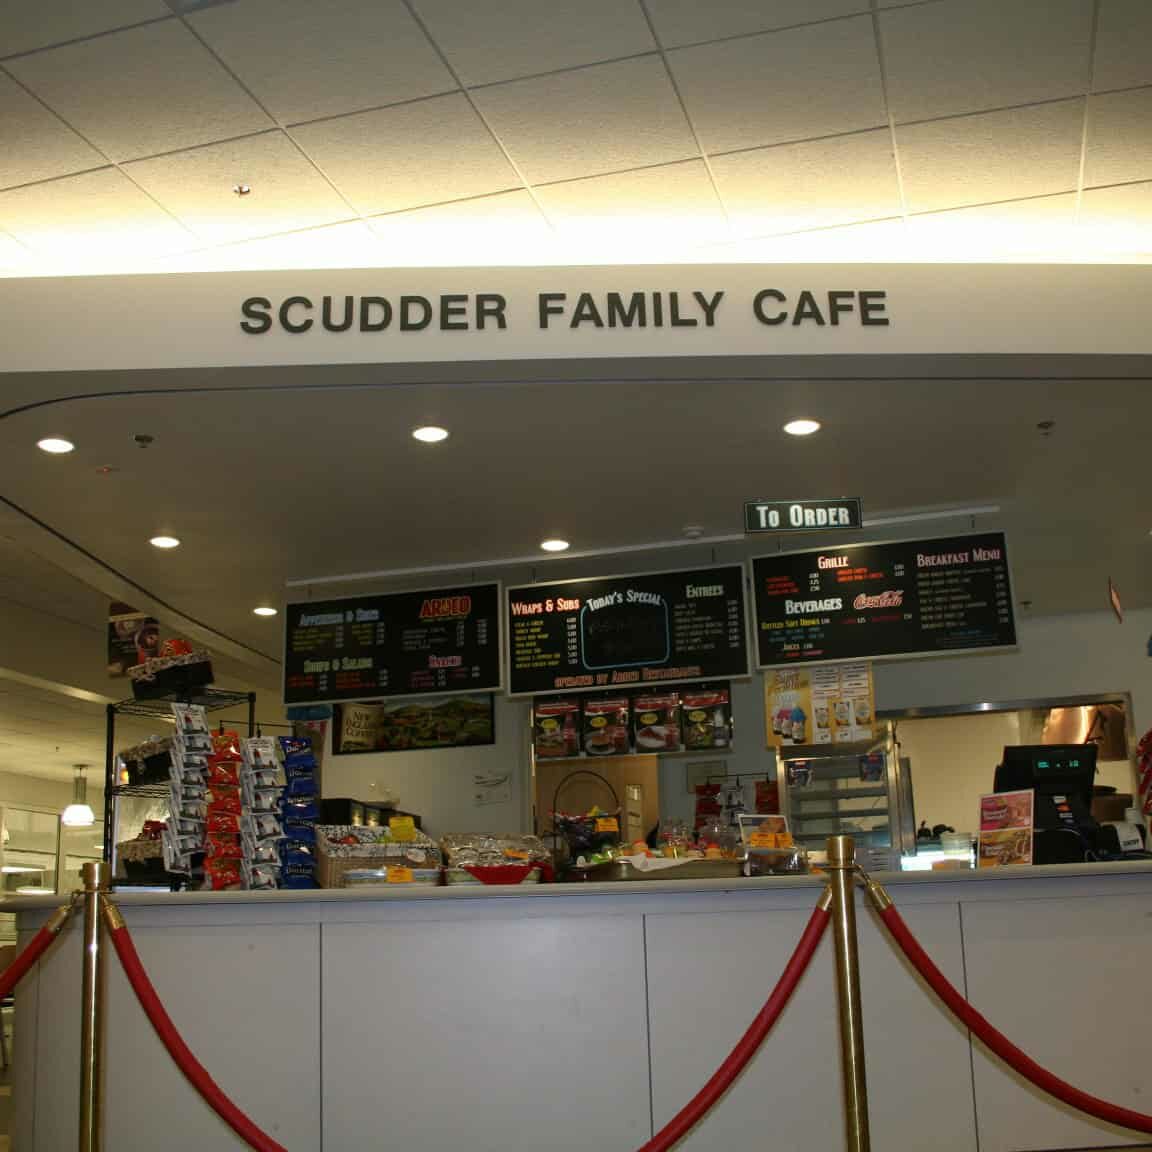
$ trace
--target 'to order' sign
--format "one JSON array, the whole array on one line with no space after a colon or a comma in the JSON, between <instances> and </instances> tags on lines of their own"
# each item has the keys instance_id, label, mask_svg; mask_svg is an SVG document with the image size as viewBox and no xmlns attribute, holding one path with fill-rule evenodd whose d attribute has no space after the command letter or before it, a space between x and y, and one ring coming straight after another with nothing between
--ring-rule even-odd
<instances>
[{"instance_id":1,"label":"'to order' sign","mask_svg":"<svg viewBox=\"0 0 1152 1152\"><path fill-rule=\"evenodd\" d=\"M830 529L856 529L862 527L862 507L860 498L839 498L822 500L801 500L749 501L745 503L745 533L822 531Z\"/></svg>"}]
</instances>

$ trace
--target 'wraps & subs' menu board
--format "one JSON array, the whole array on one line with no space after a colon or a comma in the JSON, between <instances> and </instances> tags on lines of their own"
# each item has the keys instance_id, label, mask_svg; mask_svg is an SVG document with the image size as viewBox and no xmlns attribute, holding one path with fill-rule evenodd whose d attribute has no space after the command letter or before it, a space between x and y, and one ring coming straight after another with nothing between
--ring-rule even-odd
<instances>
[{"instance_id":1,"label":"'wraps & subs' menu board","mask_svg":"<svg viewBox=\"0 0 1152 1152\"><path fill-rule=\"evenodd\" d=\"M733 565L686 571L638 574L517 587L507 590L508 689L512 695L584 691L593 688L730 678L749 675L743 566Z\"/></svg>"},{"instance_id":2,"label":"'wraps & subs' menu board","mask_svg":"<svg viewBox=\"0 0 1152 1152\"><path fill-rule=\"evenodd\" d=\"M490 691L502 689L499 627L500 585L490 584L291 604L287 606L284 670L284 698L289 704Z\"/></svg>"},{"instance_id":3,"label":"'wraps & subs' menu board","mask_svg":"<svg viewBox=\"0 0 1152 1152\"><path fill-rule=\"evenodd\" d=\"M1002 532L976 535L848 546L766 556L752 561L758 667L778 667L790 664L919 655L938 655L964 650L1015 646L1016 636L1006 545Z\"/></svg>"}]
</instances>

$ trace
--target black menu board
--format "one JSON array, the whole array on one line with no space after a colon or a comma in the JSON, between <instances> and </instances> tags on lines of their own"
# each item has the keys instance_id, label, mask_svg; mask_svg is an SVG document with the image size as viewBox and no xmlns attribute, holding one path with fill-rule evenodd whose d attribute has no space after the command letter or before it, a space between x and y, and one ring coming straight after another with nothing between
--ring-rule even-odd
<instances>
[{"instance_id":1,"label":"black menu board","mask_svg":"<svg viewBox=\"0 0 1152 1152\"><path fill-rule=\"evenodd\" d=\"M286 645L284 665L284 699L289 704L490 691L502 688L499 637L500 585L492 584L291 604L286 608Z\"/></svg>"},{"instance_id":2,"label":"black menu board","mask_svg":"<svg viewBox=\"0 0 1152 1152\"><path fill-rule=\"evenodd\" d=\"M729 566L677 572L652 573L531 585L507 590L509 689L512 696L746 676L749 672L743 566Z\"/></svg>"},{"instance_id":3,"label":"black menu board","mask_svg":"<svg viewBox=\"0 0 1152 1152\"><path fill-rule=\"evenodd\" d=\"M1003 533L836 547L762 557L753 561L756 642L759 667L865 658L943 654L960 650L1014 646L1016 637L1007 553Z\"/></svg>"}]
</instances>

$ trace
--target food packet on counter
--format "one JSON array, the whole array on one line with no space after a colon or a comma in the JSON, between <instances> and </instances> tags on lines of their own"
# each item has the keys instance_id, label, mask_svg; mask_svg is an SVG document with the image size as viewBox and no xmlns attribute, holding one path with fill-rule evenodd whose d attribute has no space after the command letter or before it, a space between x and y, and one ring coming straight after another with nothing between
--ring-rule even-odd
<instances>
[{"instance_id":1,"label":"food packet on counter","mask_svg":"<svg viewBox=\"0 0 1152 1152\"><path fill-rule=\"evenodd\" d=\"M244 861L255 863L264 863L278 866L281 862L280 843L280 838L258 840L253 840L244 835L241 841Z\"/></svg>"},{"instance_id":2,"label":"food packet on counter","mask_svg":"<svg viewBox=\"0 0 1152 1152\"><path fill-rule=\"evenodd\" d=\"M681 705L679 693L673 691L667 692L638 694L633 700L634 747L638 753L676 751L681 747Z\"/></svg>"},{"instance_id":3,"label":"food packet on counter","mask_svg":"<svg viewBox=\"0 0 1152 1152\"><path fill-rule=\"evenodd\" d=\"M588 756L623 755L629 752L629 702L625 697L586 698L583 707L583 749Z\"/></svg>"},{"instance_id":4,"label":"food packet on counter","mask_svg":"<svg viewBox=\"0 0 1152 1152\"><path fill-rule=\"evenodd\" d=\"M579 700L571 698L538 699L533 702L533 734L535 754L538 759L575 757L580 753L581 731L581 710Z\"/></svg>"},{"instance_id":5,"label":"food packet on counter","mask_svg":"<svg viewBox=\"0 0 1152 1152\"><path fill-rule=\"evenodd\" d=\"M729 690L725 687L702 687L683 690L682 696L682 718L684 747L695 750L729 747L732 739L732 717Z\"/></svg>"},{"instance_id":6,"label":"food packet on counter","mask_svg":"<svg viewBox=\"0 0 1152 1152\"><path fill-rule=\"evenodd\" d=\"M218 756L213 756L208 759L206 779L209 787L221 786L236 787L240 786L242 762L238 759L226 758Z\"/></svg>"}]
</instances>

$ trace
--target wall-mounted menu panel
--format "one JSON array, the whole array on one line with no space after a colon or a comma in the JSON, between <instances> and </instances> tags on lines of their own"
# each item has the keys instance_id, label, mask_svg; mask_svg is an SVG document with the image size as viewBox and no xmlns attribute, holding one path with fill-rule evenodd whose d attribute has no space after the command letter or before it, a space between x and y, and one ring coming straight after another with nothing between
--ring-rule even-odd
<instances>
[{"instance_id":1,"label":"wall-mounted menu panel","mask_svg":"<svg viewBox=\"0 0 1152 1152\"><path fill-rule=\"evenodd\" d=\"M499 630L500 585L490 584L291 604L286 607L286 638L284 668L284 703L292 704L490 691L502 689Z\"/></svg>"},{"instance_id":2,"label":"wall-mounted menu panel","mask_svg":"<svg viewBox=\"0 0 1152 1152\"><path fill-rule=\"evenodd\" d=\"M778 667L790 664L920 655L941 655L963 650L1014 646L1016 637L1006 545L1002 532L976 535L829 548L761 557L753 561L754 608L758 667Z\"/></svg>"},{"instance_id":3,"label":"wall-mounted menu panel","mask_svg":"<svg viewBox=\"0 0 1152 1152\"><path fill-rule=\"evenodd\" d=\"M729 678L749 674L743 567L736 565L695 570L618 576L511 588L507 594L509 690L512 695L586 691L590 689Z\"/></svg>"}]
</instances>

